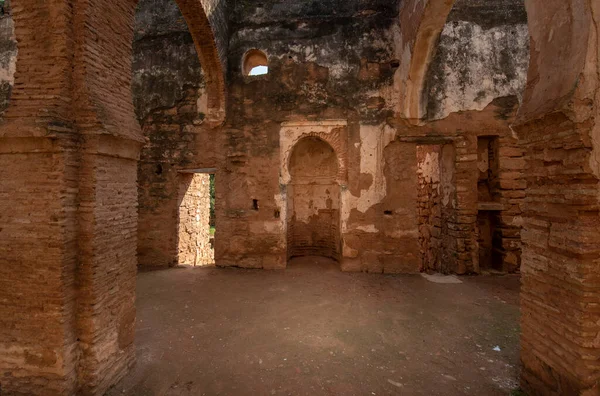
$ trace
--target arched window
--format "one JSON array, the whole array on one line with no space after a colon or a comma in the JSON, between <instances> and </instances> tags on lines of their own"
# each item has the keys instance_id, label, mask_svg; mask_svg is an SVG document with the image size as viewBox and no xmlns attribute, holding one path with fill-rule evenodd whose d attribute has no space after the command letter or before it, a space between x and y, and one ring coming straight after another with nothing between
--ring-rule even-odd
<instances>
[{"instance_id":1,"label":"arched window","mask_svg":"<svg viewBox=\"0 0 600 396\"><path fill-rule=\"evenodd\" d=\"M255 76L268 74L268 61L267 57L264 52L256 49L252 49L247 52L244 56L243 63L243 72L244 76Z\"/></svg>"}]
</instances>

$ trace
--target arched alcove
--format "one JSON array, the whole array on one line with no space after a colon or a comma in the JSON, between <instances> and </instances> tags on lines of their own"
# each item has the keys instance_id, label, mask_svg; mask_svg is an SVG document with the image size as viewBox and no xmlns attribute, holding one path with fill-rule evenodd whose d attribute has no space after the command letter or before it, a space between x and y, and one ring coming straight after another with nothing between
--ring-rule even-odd
<instances>
[{"instance_id":1,"label":"arched alcove","mask_svg":"<svg viewBox=\"0 0 600 396\"><path fill-rule=\"evenodd\" d=\"M242 68L244 76L254 76L268 74L268 61L267 57L265 53L257 49L251 49L244 55Z\"/></svg>"},{"instance_id":2,"label":"arched alcove","mask_svg":"<svg viewBox=\"0 0 600 396\"><path fill-rule=\"evenodd\" d=\"M288 187L288 209L287 226L288 258L303 256L321 256L339 260L340 252L340 187L337 181L338 167L337 155L331 146L323 140L316 137L307 137L300 140L293 149L289 162L291 181Z\"/></svg>"}]
</instances>

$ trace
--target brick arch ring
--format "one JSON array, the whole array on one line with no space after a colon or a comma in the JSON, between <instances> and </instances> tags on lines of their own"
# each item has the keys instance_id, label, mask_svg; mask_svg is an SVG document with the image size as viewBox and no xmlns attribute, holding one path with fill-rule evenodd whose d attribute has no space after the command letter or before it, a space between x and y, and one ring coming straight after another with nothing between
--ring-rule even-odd
<instances>
[{"instance_id":1,"label":"brick arch ring","mask_svg":"<svg viewBox=\"0 0 600 396\"><path fill-rule=\"evenodd\" d=\"M217 42L214 30L214 26L211 26L210 17L210 13L214 11L210 4L206 5L203 3L211 3L207 0L175 0L187 24L189 32L192 36L203 72L205 76L207 89L208 100L207 117L208 121L217 122L221 122L225 120L226 104L226 92L225 69ZM222 47L221 52L226 51Z\"/></svg>"},{"instance_id":2,"label":"brick arch ring","mask_svg":"<svg viewBox=\"0 0 600 396\"><path fill-rule=\"evenodd\" d=\"M333 149L336 156L338 165L337 180L339 184L346 184L347 180L347 148L341 135L339 130L335 130L329 133L313 132L305 133L294 139L289 149L285 152L283 162L285 165L285 175L284 180L287 184L291 181L290 170L290 161L293 153L299 142L308 138L316 138L328 144Z\"/></svg>"}]
</instances>

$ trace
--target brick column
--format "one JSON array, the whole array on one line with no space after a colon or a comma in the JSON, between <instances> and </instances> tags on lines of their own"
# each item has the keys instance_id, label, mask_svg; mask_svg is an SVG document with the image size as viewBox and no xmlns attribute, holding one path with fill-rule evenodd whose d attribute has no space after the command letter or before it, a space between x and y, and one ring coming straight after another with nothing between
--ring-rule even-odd
<instances>
[{"instance_id":1,"label":"brick column","mask_svg":"<svg viewBox=\"0 0 600 396\"><path fill-rule=\"evenodd\" d=\"M522 386L532 395L594 395L590 388L599 390L600 366L600 234L598 230L599 196L598 178L589 167L590 157L599 147L592 147L589 137L590 126L573 123L563 115L556 114L520 127L527 153L527 196L524 207L524 227L522 233L523 251L521 304L522 316L521 358L523 363Z\"/></svg>"},{"instance_id":2,"label":"brick column","mask_svg":"<svg viewBox=\"0 0 600 396\"><path fill-rule=\"evenodd\" d=\"M126 373L134 358L133 340L137 231L137 162L142 139L133 111L130 89L134 2L87 0L12 0L19 51L14 90L5 124L0 127L0 239L0 384L3 392L39 395L102 394Z\"/></svg>"},{"instance_id":3,"label":"brick column","mask_svg":"<svg viewBox=\"0 0 600 396\"><path fill-rule=\"evenodd\" d=\"M444 242L444 255L442 264L444 271L462 274L479 271L478 248L475 230L477 219L477 138L472 136L459 138L455 143L455 152L456 156L454 181L456 188L455 206L447 224L448 230Z\"/></svg>"},{"instance_id":4,"label":"brick column","mask_svg":"<svg viewBox=\"0 0 600 396\"><path fill-rule=\"evenodd\" d=\"M12 6L19 45L18 69L6 123L0 127L0 244L0 383L3 392L29 394L69 394L76 389L77 347L75 327L76 309L77 221L78 150L79 138L75 131L70 107L72 82L71 67L73 44L70 32L72 22L71 1L63 0L42 1L14 0Z\"/></svg>"},{"instance_id":5,"label":"brick column","mask_svg":"<svg viewBox=\"0 0 600 396\"><path fill-rule=\"evenodd\" d=\"M599 230L600 194L600 68L599 28L596 22L600 16L600 3L594 0L532 0L528 5L530 32L532 36L532 55L528 89L525 94L519 125L515 128L525 148L527 189L523 212L522 253L521 329L522 388L530 395L598 395L600 391L600 234Z\"/></svg>"}]
</instances>

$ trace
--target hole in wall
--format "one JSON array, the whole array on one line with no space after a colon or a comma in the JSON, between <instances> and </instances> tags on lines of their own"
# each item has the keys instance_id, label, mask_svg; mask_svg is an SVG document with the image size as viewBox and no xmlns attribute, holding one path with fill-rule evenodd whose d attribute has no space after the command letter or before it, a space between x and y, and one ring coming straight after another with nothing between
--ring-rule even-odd
<instances>
[{"instance_id":1,"label":"hole in wall","mask_svg":"<svg viewBox=\"0 0 600 396\"><path fill-rule=\"evenodd\" d=\"M161 164L158 164L156 167L155 173L158 175L161 175L163 172L163 168Z\"/></svg>"},{"instance_id":2,"label":"hole in wall","mask_svg":"<svg viewBox=\"0 0 600 396\"><path fill-rule=\"evenodd\" d=\"M397 69L400 65L400 64L399 60L392 60L390 63L390 67L393 69Z\"/></svg>"},{"instance_id":3,"label":"hole in wall","mask_svg":"<svg viewBox=\"0 0 600 396\"><path fill-rule=\"evenodd\" d=\"M384 213L384 215L390 216L394 213L390 210L385 210Z\"/></svg>"},{"instance_id":4,"label":"hole in wall","mask_svg":"<svg viewBox=\"0 0 600 396\"><path fill-rule=\"evenodd\" d=\"M257 49L252 49L245 53L243 59L242 70L244 76L254 76L265 75L269 73L268 61L267 57L265 53Z\"/></svg>"},{"instance_id":5,"label":"hole in wall","mask_svg":"<svg viewBox=\"0 0 600 396\"><path fill-rule=\"evenodd\" d=\"M253 210L258 211L259 209L259 204L257 199L253 199L252 201L254 202L252 204Z\"/></svg>"},{"instance_id":6,"label":"hole in wall","mask_svg":"<svg viewBox=\"0 0 600 396\"><path fill-rule=\"evenodd\" d=\"M275 210L274 213L274 218L278 218L276 219L280 218L280 212L279 210Z\"/></svg>"}]
</instances>

